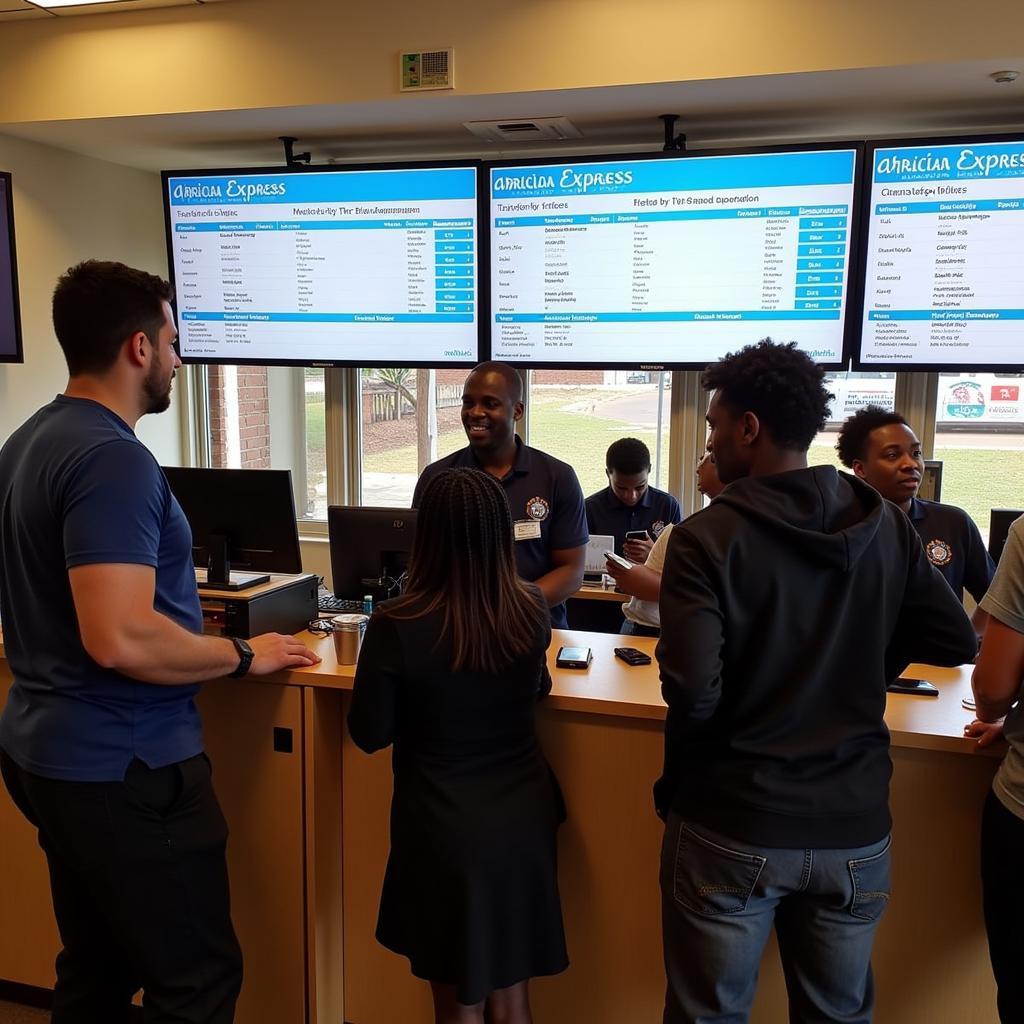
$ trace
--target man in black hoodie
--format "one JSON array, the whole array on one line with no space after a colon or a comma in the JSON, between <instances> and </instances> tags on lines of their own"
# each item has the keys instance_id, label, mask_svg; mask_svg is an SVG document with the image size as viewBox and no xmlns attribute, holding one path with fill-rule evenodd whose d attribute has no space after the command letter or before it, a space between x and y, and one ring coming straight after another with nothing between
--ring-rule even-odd
<instances>
[{"instance_id":1,"label":"man in black hoodie","mask_svg":"<svg viewBox=\"0 0 1024 1024\"><path fill-rule=\"evenodd\" d=\"M823 371L795 347L764 340L707 368L704 389L714 392L708 409L709 446L726 489L712 504L673 529L660 588L662 636L657 649L664 697L668 705L664 773L655 787L656 807L667 823L662 859L663 924L668 985L665 1024L746 1021L753 1000L760 957L772 926L776 928L794 1022L862 1024L871 1020L873 996L870 956L873 934L889 896L889 736L883 720L887 684L913 660L956 666L976 656L975 634L961 604L928 560L909 520L868 485L829 466L807 467L807 448L826 420L828 400Z\"/></svg>"}]
</instances>

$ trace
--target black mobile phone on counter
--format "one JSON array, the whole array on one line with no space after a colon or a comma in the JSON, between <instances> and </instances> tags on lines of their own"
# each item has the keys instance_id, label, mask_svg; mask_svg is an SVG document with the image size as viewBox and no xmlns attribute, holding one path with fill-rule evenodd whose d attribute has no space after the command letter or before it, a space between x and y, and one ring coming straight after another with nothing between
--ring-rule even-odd
<instances>
[{"instance_id":1,"label":"black mobile phone on counter","mask_svg":"<svg viewBox=\"0 0 1024 1024\"><path fill-rule=\"evenodd\" d=\"M628 664L633 666L650 664L652 660L649 655L635 648L627 647L616 647L614 651L615 656Z\"/></svg>"},{"instance_id":2,"label":"black mobile phone on counter","mask_svg":"<svg viewBox=\"0 0 1024 1024\"><path fill-rule=\"evenodd\" d=\"M933 697L938 696L939 690L934 684L923 680L906 678L900 678L888 683L887 691L893 693L900 693L913 694Z\"/></svg>"}]
</instances>

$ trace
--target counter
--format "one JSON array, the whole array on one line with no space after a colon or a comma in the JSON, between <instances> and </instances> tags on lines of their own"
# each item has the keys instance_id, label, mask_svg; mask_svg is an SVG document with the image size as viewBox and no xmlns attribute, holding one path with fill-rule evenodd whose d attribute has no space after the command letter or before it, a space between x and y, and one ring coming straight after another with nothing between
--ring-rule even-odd
<instances>
[{"instance_id":1,"label":"counter","mask_svg":"<svg viewBox=\"0 0 1024 1024\"><path fill-rule=\"evenodd\" d=\"M204 688L201 703L217 789L232 831L229 855L235 921L246 957L246 975L237 1024L427 1024L432 1020L427 986L411 977L406 962L378 946L372 937L386 856L391 777L389 751L367 756L356 749L342 727L355 669L337 665L331 641L302 635L324 658L321 664L261 680L219 681ZM663 990L657 874L662 825L653 814L650 786L661 770L663 718L657 666L629 667L612 656L614 646L629 645L653 653L656 639L555 630L550 656L553 690L537 712L540 739L565 791L570 817L560 834L560 881L572 967L560 977L536 980L531 987L536 1021L629 1024L660 1020ZM961 732L971 716L959 702L970 693L970 667L946 669L915 665L906 674L936 683L938 698L891 694L885 715L893 740L894 895L876 940L877 1024L990 1024L996 1017L981 914L977 851L981 808L999 753L979 751ZM52 985L52 958L57 948L42 857L33 835L3 794L0 805L0 979L42 986ZM765 954L753 1023L782 1024L787 1020L784 983L773 943ZM557 669L553 657L560 645L591 646L595 660L586 672ZM10 679L0 641L0 700Z\"/></svg>"}]
</instances>

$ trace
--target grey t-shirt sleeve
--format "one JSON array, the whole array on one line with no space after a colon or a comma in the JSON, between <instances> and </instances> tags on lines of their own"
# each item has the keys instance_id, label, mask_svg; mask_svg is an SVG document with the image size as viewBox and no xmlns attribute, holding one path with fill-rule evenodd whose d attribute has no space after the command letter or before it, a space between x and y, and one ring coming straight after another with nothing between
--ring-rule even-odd
<instances>
[{"instance_id":1,"label":"grey t-shirt sleeve","mask_svg":"<svg viewBox=\"0 0 1024 1024\"><path fill-rule=\"evenodd\" d=\"M980 607L1002 623L1018 632L1024 633L1024 515L1011 524L1007 540L994 577L987 592L980 603Z\"/></svg>"}]
</instances>

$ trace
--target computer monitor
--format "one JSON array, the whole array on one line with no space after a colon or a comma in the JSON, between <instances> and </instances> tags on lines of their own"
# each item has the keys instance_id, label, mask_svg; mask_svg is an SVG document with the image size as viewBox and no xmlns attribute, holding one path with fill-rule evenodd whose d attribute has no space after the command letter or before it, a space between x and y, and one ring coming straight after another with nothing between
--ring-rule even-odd
<instances>
[{"instance_id":1,"label":"computer monitor","mask_svg":"<svg viewBox=\"0 0 1024 1024\"><path fill-rule=\"evenodd\" d=\"M990 526L988 544L988 551L994 562L998 564L1001 555L1007 539L1010 527L1014 521L1024 515L1024 509L1014 509L992 508L990 512Z\"/></svg>"},{"instance_id":2,"label":"computer monitor","mask_svg":"<svg viewBox=\"0 0 1024 1024\"><path fill-rule=\"evenodd\" d=\"M941 500L942 478L943 464L942 460L925 460L924 467L924 473L922 477L917 496L922 499L937 502Z\"/></svg>"},{"instance_id":3,"label":"computer monitor","mask_svg":"<svg viewBox=\"0 0 1024 1024\"><path fill-rule=\"evenodd\" d=\"M401 578L407 569L416 531L417 511L409 508L382 508L351 506L328 506L328 530L331 558L333 591L341 599L358 599L370 593L376 601L399 595Z\"/></svg>"},{"instance_id":4,"label":"computer monitor","mask_svg":"<svg viewBox=\"0 0 1024 1024\"><path fill-rule=\"evenodd\" d=\"M269 580L268 573L296 574L302 571L291 472L286 470L222 469L163 467L166 478L192 529L194 565L207 568L207 579L200 584L210 589L239 590Z\"/></svg>"}]
</instances>

